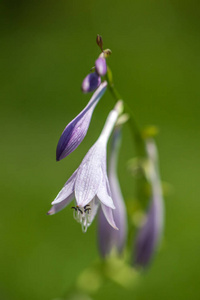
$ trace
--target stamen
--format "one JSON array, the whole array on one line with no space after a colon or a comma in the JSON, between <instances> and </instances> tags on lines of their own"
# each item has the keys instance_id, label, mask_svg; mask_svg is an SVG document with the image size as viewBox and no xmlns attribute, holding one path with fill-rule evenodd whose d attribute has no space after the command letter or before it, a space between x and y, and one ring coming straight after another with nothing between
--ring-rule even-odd
<instances>
[{"instance_id":1,"label":"stamen","mask_svg":"<svg viewBox=\"0 0 200 300\"><path fill-rule=\"evenodd\" d=\"M77 208L75 207L71 207L71 209L75 209L76 212L77 210Z\"/></svg>"},{"instance_id":2,"label":"stamen","mask_svg":"<svg viewBox=\"0 0 200 300\"><path fill-rule=\"evenodd\" d=\"M88 205L86 205L85 204L84 209L85 214L87 212L89 215L89 210L91 210L89 203Z\"/></svg>"},{"instance_id":3,"label":"stamen","mask_svg":"<svg viewBox=\"0 0 200 300\"><path fill-rule=\"evenodd\" d=\"M79 208L77 208L80 213L83 214L82 210Z\"/></svg>"},{"instance_id":4,"label":"stamen","mask_svg":"<svg viewBox=\"0 0 200 300\"><path fill-rule=\"evenodd\" d=\"M88 227L87 224L85 226L82 222L82 229L83 233L86 233Z\"/></svg>"},{"instance_id":5,"label":"stamen","mask_svg":"<svg viewBox=\"0 0 200 300\"><path fill-rule=\"evenodd\" d=\"M86 206L91 206L89 204L87 205L85 205L84 208L85 209L88 207Z\"/></svg>"},{"instance_id":6,"label":"stamen","mask_svg":"<svg viewBox=\"0 0 200 300\"><path fill-rule=\"evenodd\" d=\"M82 231L85 233L86 232L89 225L88 222L87 218L86 217L88 216L82 218L82 224L81 222L82 227Z\"/></svg>"},{"instance_id":7,"label":"stamen","mask_svg":"<svg viewBox=\"0 0 200 300\"><path fill-rule=\"evenodd\" d=\"M90 225L91 224L89 220L89 214L91 209L89 204L87 205L86 205L82 208L81 206L81 208L77 205L71 208L73 208L74 209L73 214L74 219L79 223L81 224L82 230L84 233L88 230L87 229Z\"/></svg>"}]
</instances>

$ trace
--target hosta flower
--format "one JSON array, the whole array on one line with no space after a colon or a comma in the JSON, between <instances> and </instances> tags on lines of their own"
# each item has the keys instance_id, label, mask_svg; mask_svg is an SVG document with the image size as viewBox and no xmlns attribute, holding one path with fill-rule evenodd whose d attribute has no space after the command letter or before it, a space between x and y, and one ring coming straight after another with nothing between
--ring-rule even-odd
<instances>
[{"instance_id":1,"label":"hosta flower","mask_svg":"<svg viewBox=\"0 0 200 300\"><path fill-rule=\"evenodd\" d=\"M98 224L98 235L99 249L102 256L106 256L108 254L114 249L119 253L121 253L124 247L126 242L127 230L127 219L126 210L123 198L117 176L117 167L118 147L119 149L121 131L119 127L114 130L111 146L111 151L109 167L109 175L108 175L111 192L112 198L116 209L113 211L113 215L116 225L119 230L117 231L110 226L108 224L102 210L100 210Z\"/></svg>"},{"instance_id":2,"label":"hosta flower","mask_svg":"<svg viewBox=\"0 0 200 300\"><path fill-rule=\"evenodd\" d=\"M147 266L151 260L159 244L162 235L163 229L164 210L161 184L159 175L157 154L157 150L153 139L147 139L146 144L147 152L149 160L149 163L147 171L147 179L148 179L152 189L151 196L150 206L146 217L146 221L143 226L139 230L136 238L135 247L135 256L134 261L135 265L143 267Z\"/></svg>"},{"instance_id":3,"label":"hosta flower","mask_svg":"<svg viewBox=\"0 0 200 300\"><path fill-rule=\"evenodd\" d=\"M62 134L60 138L57 146L56 155L56 160L58 161L62 159L68 155L76 149L80 144L84 138L87 132L91 119L94 110L98 102L103 95L105 91L107 86L107 82L105 80L99 87L95 92L86 107L67 125Z\"/></svg>"},{"instance_id":4,"label":"hosta flower","mask_svg":"<svg viewBox=\"0 0 200 300\"><path fill-rule=\"evenodd\" d=\"M69 179L54 201L52 203L53 206L47 214L53 214L61 210L66 206L75 198L75 205L73 206L74 214L74 218L81 223L83 231L86 231L88 227L92 222L97 212L99 205L100 205L107 221L113 228L118 229L113 218L113 209L115 209L111 195L106 169L106 152L107 142L121 110L121 102L119 102L109 114L101 134L96 143L91 148L86 155L78 168Z\"/></svg>"}]
</instances>

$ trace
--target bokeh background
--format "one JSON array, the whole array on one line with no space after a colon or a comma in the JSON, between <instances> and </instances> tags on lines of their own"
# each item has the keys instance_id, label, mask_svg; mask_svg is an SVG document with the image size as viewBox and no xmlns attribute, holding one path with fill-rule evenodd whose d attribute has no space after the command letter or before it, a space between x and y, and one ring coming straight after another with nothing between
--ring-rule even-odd
<instances>
[{"instance_id":1,"label":"bokeh background","mask_svg":"<svg viewBox=\"0 0 200 300\"><path fill-rule=\"evenodd\" d=\"M94 1L90 0L76 1L39 1L5 0L0 2L0 128L1 132L0 163L1 206L0 213L0 300L46 300L61 297L74 281L77 275L98 256L96 241L96 221L89 229L87 234L83 234L79 225L73 220L71 209L66 209L54 216L45 216L52 201L65 182L79 164L87 151L99 135L107 114L114 103L108 91L95 110L87 137L76 151L63 161L55 163L55 151L58 139L65 126L88 102L90 95L82 95L80 88L82 81L92 66L100 51L95 42L97 32L103 36L105 47L110 48L113 53L109 60L109 64L113 71L116 86L133 110L136 118L141 127L151 124L157 125L161 131L156 141L159 148L162 179L171 185L171 191L166 200L166 230L161 249L148 272L141 277L132 291L125 291L114 283L108 281L93 299L134 299L139 300L198 299L200 292L199 282L200 244L200 200L199 168L200 162L200 91L199 87L200 71L200 12L199 1L189 0L176 0L160 1L152 0ZM126 170L126 161L133 156L134 150L132 146L129 129L125 126L122 149L120 156L119 176L125 200L134 196L133 180Z\"/></svg>"}]
</instances>

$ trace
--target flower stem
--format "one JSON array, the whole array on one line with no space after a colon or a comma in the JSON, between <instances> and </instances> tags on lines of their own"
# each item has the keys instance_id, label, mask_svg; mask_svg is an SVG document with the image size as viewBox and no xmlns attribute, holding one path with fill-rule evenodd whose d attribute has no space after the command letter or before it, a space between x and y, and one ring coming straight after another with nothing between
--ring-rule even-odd
<instances>
[{"instance_id":1,"label":"flower stem","mask_svg":"<svg viewBox=\"0 0 200 300\"><path fill-rule=\"evenodd\" d=\"M137 149L137 155L146 157L146 152L145 143L138 125L137 124L135 120L134 114L128 104L123 100L124 106L124 113L127 113L129 116L130 117L128 121L135 143ZM112 95L116 102L120 100L122 100L122 98L117 90L114 85L111 69L107 66L107 70L106 79L108 83L108 86Z\"/></svg>"}]
</instances>

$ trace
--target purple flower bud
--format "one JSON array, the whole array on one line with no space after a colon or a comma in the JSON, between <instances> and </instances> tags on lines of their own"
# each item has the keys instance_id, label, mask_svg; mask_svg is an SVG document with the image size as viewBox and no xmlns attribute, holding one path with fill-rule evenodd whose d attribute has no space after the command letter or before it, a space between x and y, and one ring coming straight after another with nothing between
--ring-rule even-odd
<instances>
[{"instance_id":1,"label":"purple flower bud","mask_svg":"<svg viewBox=\"0 0 200 300\"><path fill-rule=\"evenodd\" d=\"M77 169L72 175L52 203L52 207L48 213L50 215L54 214L66 207L75 197L75 206L73 206L74 216L75 220L82 224L82 231L86 232L88 227L92 222L100 205L107 221L113 228L118 229L113 218L113 211L115 207L112 200L110 190L106 169L106 149L108 140L118 117L119 113L118 109L113 109L109 114L101 134L97 141L90 149Z\"/></svg>"},{"instance_id":2,"label":"purple flower bud","mask_svg":"<svg viewBox=\"0 0 200 300\"><path fill-rule=\"evenodd\" d=\"M105 80L99 87L95 92L86 107L67 125L62 134L60 138L57 146L56 155L56 160L58 161L64 158L76 149L80 144L84 138L87 132L93 112L98 102L103 95L107 87L107 83Z\"/></svg>"},{"instance_id":3,"label":"purple flower bud","mask_svg":"<svg viewBox=\"0 0 200 300\"><path fill-rule=\"evenodd\" d=\"M146 220L143 226L139 229L134 246L135 250L134 265L141 267L147 267L153 257L154 254L157 249L159 243L162 235L163 230L164 210L161 185L158 168L157 155L156 147L153 139L147 139L146 144L147 152L149 160L149 168L147 174L147 178L151 185L152 193L151 199L150 206L147 213Z\"/></svg>"},{"instance_id":4,"label":"purple flower bud","mask_svg":"<svg viewBox=\"0 0 200 300\"><path fill-rule=\"evenodd\" d=\"M86 76L82 83L82 91L85 93L91 92L98 88L101 83L101 77L95 72L93 73L91 73Z\"/></svg>"},{"instance_id":5,"label":"purple flower bud","mask_svg":"<svg viewBox=\"0 0 200 300\"><path fill-rule=\"evenodd\" d=\"M99 76L103 76L105 75L107 71L107 67L105 58L101 57L100 57L96 60L95 65L95 69L97 73Z\"/></svg>"},{"instance_id":6,"label":"purple flower bud","mask_svg":"<svg viewBox=\"0 0 200 300\"><path fill-rule=\"evenodd\" d=\"M108 177L111 191L111 195L115 206L115 210L113 211L113 215L116 225L119 230L117 231L112 228L107 222L102 210L100 210L98 222L98 240L100 253L104 257L110 253L114 249L116 249L118 253L121 253L124 248L126 242L127 232L127 219L126 210L123 198L119 184L116 171L117 165L117 159L119 146L120 142L121 132L120 128L114 130L112 141L110 161L109 168L109 175Z\"/></svg>"}]
</instances>

